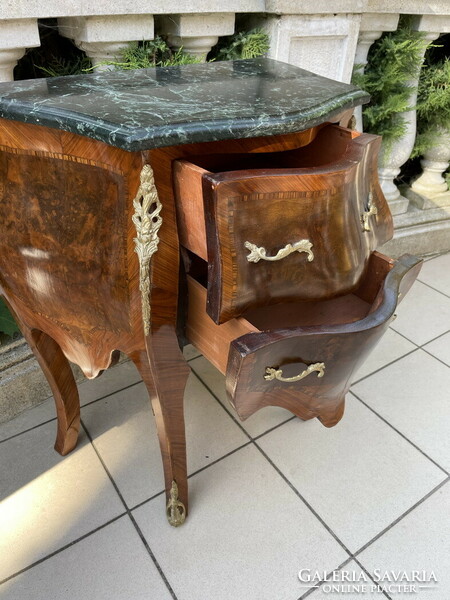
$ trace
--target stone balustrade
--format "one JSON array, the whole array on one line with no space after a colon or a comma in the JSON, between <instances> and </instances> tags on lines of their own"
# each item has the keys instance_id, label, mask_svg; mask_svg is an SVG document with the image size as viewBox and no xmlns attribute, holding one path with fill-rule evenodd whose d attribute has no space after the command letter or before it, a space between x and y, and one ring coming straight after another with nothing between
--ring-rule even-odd
<instances>
[{"instance_id":1,"label":"stone balustrade","mask_svg":"<svg viewBox=\"0 0 450 600\"><path fill-rule=\"evenodd\" d=\"M155 0L137 0L131 4L126 0L118 0L112 5L101 0L91 5L81 0L48 0L44 3L25 0L5 1L0 6L0 81L12 80L14 66L28 48L39 46L38 18L56 17L60 34L69 38L90 57L96 68L108 68L101 63L116 58L130 41L151 40L156 34L165 35L173 48L182 48L203 61L220 37L234 33L236 13L249 27L260 26L268 32L271 43L269 56L304 68L333 79L349 82L355 65L365 66L370 47L384 32L396 30L400 14L415 15L413 26L431 42L450 30L450 3L446 0L334 0L331 13L329 0L229 0L226 6L199 0L169 0L163 5ZM442 175L447 167L450 154L448 132L443 133L422 161L423 173L411 187L400 192L394 181L405 161L409 158L414 142L416 127L416 112L412 110L404 115L408 130L388 155L382 153L380 160L380 181L395 218L396 229L395 240L389 244L389 252L395 255L408 250L429 253L450 249L450 193ZM418 81L411 81L411 105L415 102ZM361 111L356 111L357 129L362 127ZM433 236L426 235L427 227L434 232Z\"/></svg>"}]
</instances>

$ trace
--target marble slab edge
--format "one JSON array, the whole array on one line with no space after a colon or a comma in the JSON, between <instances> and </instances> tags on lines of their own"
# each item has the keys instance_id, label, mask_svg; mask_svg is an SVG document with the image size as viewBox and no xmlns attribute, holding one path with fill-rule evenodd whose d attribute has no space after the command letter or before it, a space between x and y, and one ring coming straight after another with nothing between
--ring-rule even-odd
<instances>
[{"instance_id":1,"label":"marble slab edge","mask_svg":"<svg viewBox=\"0 0 450 600\"><path fill-rule=\"evenodd\" d=\"M264 136L296 132L311 128L327 120L331 121L342 112L369 101L369 97L364 91L356 90L350 94L335 97L330 101L319 105L308 110L297 113L292 112L285 115L229 120L218 120L188 123L190 122L153 126L150 132L147 128L136 129L132 132L96 118L91 119L86 115L62 109L53 110L48 108L41 112L22 104L15 105L14 101L0 102L0 117L11 120L29 123L69 132L88 137L131 152L182 144Z\"/></svg>"}]
</instances>

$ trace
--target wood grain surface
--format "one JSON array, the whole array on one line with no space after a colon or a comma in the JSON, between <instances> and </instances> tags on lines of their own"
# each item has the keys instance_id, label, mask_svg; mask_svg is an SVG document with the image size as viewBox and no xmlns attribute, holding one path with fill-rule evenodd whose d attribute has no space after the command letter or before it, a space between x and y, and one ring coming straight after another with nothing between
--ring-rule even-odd
<instances>
[{"instance_id":1,"label":"wood grain surface","mask_svg":"<svg viewBox=\"0 0 450 600\"><path fill-rule=\"evenodd\" d=\"M356 288L367 268L370 252L390 238L393 232L389 209L379 186L376 167L380 138L366 134L356 136L354 132L334 126L320 128L310 144L293 149L254 154L210 154L175 163L174 170L177 201L182 207L185 220L181 228L186 247L208 261L208 312L218 324L239 315L252 307L302 299L317 300L345 293ZM293 252L280 260L249 262L248 243L264 250L269 258L276 256L280 250L303 240L310 242L311 252ZM362 218L370 202L376 207L377 213L369 218L369 231L362 227ZM203 204L205 224L203 231L201 217Z\"/></svg>"},{"instance_id":2,"label":"wood grain surface","mask_svg":"<svg viewBox=\"0 0 450 600\"><path fill-rule=\"evenodd\" d=\"M283 407L303 419L318 417L326 427L336 424L343 414L345 397L353 375L379 340L391 321L398 302L402 300L417 276L422 264L422 260L406 255L396 262L376 252L371 255L367 273L357 290L344 296L317 302L303 302L253 309L241 317L220 325L215 324L206 312L206 289L193 279L189 280L190 304L187 331L190 340L226 377L226 385L229 398L243 421L263 406L274 405ZM318 377L315 371L299 382L287 383L278 380L266 381L265 376L267 367L281 369L285 378L294 377L315 363L325 363L324 377ZM245 330L241 337L231 338Z\"/></svg>"}]
</instances>

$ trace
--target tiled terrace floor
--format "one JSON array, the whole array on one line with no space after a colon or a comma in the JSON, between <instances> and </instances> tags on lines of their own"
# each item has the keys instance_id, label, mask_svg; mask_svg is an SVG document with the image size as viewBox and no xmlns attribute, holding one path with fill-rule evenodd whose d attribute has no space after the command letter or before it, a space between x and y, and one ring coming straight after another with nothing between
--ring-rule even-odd
<instances>
[{"instance_id":1,"label":"tiled terrace floor","mask_svg":"<svg viewBox=\"0 0 450 600\"><path fill-rule=\"evenodd\" d=\"M226 402L223 377L190 348L191 374L186 399L191 514L183 527L173 530L165 520L161 462L154 424L144 388L130 362L113 368L98 380L81 384L83 426L78 449L63 459L53 451L55 424L51 399L0 427L0 581L0 600L166 600L296 600L300 598L404 598L449 600L450 590L450 253L427 262L391 329L360 372L347 401L346 415L336 427L327 430L316 420L303 422L280 409L264 409L241 425ZM326 571L343 570L367 580L358 584L370 591L374 570L433 571L436 579L415 593L367 591L359 593L329 592L330 582L315 588L298 578L299 569Z\"/></svg>"}]
</instances>

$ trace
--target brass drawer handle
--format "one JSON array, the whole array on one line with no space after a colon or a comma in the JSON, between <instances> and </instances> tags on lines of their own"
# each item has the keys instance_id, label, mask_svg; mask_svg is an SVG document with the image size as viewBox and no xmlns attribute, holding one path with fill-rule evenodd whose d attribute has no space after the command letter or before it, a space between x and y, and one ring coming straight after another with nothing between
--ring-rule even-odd
<instances>
[{"instance_id":1,"label":"brass drawer handle","mask_svg":"<svg viewBox=\"0 0 450 600\"><path fill-rule=\"evenodd\" d=\"M324 377L325 363L315 363L308 366L303 372L296 376L288 378L282 378L282 369L276 369L268 367L266 369L266 374L264 377L265 380L270 381L274 379L284 382L295 382L300 380L306 377L313 372L316 371L318 372L318 377Z\"/></svg>"},{"instance_id":2,"label":"brass drawer handle","mask_svg":"<svg viewBox=\"0 0 450 600\"><path fill-rule=\"evenodd\" d=\"M304 239L292 244L288 244L283 248L279 250L275 256L267 256L265 247L258 247L254 244L246 240L244 246L251 252L247 257L248 262L252 262L256 263L260 260L273 261L277 261L282 259L294 252L306 252L308 255L307 259L310 263L314 258L313 252L311 250L313 244L308 239Z\"/></svg>"},{"instance_id":3,"label":"brass drawer handle","mask_svg":"<svg viewBox=\"0 0 450 600\"><path fill-rule=\"evenodd\" d=\"M378 210L373 201L373 197L372 193L369 193L368 200L368 209L361 215L361 219L363 227L363 231L366 232L371 231L369 223L369 218L373 215L377 215Z\"/></svg>"}]
</instances>

